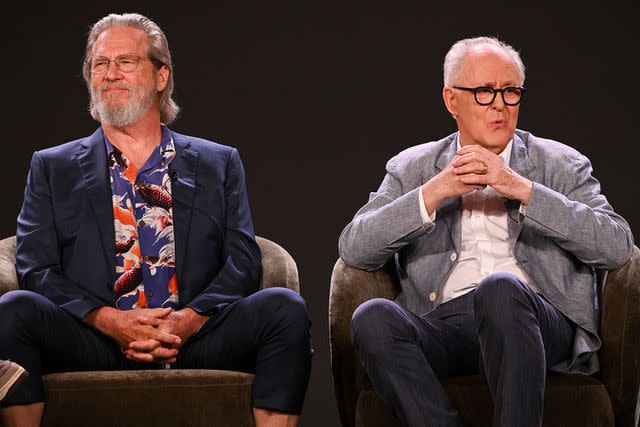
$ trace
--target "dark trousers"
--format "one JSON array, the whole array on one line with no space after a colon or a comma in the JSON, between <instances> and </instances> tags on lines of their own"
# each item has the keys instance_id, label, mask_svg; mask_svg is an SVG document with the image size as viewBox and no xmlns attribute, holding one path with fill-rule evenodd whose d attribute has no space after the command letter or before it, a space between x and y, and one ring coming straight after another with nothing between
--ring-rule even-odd
<instances>
[{"instance_id":1,"label":"dark trousers","mask_svg":"<svg viewBox=\"0 0 640 427\"><path fill-rule=\"evenodd\" d=\"M486 377L495 405L494 426L540 426L542 422L545 379L547 368L570 357L575 328L571 322L547 301L532 291L515 276L503 272L486 277L474 291L440 305L433 311L421 317L389 300L376 299L365 302L354 313L351 323L351 334L361 362L378 394L391 406L402 421L409 426L463 426L461 418L450 402L438 378L483 373Z\"/></svg>"},{"instance_id":2,"label":"dark trousers","mask_svg":"<svg viewBox=\"0 0 640 427\"><path fill-rule=\"evenodd\" d=\"M174 368L220 369L242 371L256 374L252 394L255 407L296 414L301 412L311 367L310 321L305 302L297 293L285 288L270 288L258 292L228 306L218 315L203 325L202 329L181 347ZM30 376L4 401L2 407L43 401L42 375L47 373L98 370L161 369L160 365L134 362L126 359L115 341L72 317L45 297L28 291L11 291L0 298L0 359L12 359L28 370Z\"/></svg>"}]
</instances>

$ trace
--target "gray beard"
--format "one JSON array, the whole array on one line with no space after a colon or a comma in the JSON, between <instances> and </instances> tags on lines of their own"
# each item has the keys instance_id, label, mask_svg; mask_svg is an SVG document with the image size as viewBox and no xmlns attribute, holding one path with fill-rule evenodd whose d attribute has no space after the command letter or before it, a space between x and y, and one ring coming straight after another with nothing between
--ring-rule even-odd
<instances>
[{"instance_id":1,"label":"gray beard","mask_svg":"<svg viewBox=\"0 0 640 427\"><path fill-rule=\"evenodd\" d=\"M157 98L157 93L155 89L155 81L149 88L143 87L132 88L128 86L126 87L130 90L131 98L125 105L119 106L114 106L102 101L100 94L102 87L97 89L91 88L90 95L90 111L93 117L100 122L108 124L116 128L124 128L132 125L141 120L144 115L148 113Z\"/></svg>"}]
</instances>

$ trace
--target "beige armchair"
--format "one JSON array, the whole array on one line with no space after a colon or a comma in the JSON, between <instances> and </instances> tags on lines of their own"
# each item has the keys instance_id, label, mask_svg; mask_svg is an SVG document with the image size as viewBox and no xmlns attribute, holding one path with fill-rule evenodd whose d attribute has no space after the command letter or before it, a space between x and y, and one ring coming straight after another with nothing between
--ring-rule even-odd
<instances>
[{"instance_id":1,"label":"beige armchair","mask_svg":"<svg viewBox=\"0 0 640 427\"><path fill-rule=\"evenodd\" d=\"M120 371L58 373L44 376L45 396L45 409L42 426L121 426L125 425L184 426L253 426L251 395L253 375L240 372L213 370L179 370ZM299 284L297 267L293 259L282 247L264 238L256 237L262 253L262 268L260 289L282 285L299 293ZM15 270L15 236L0 240L0 295L19 287Z\"/></svg>"},{"instance_id":2,"label":"beige armchair","mask_svg":"<svg viewBox=\"0 0 640 427\"><path fill-rule=\"evenodd\" d=\"M603 291L601 332L603 345L600 351L601 370L597 376L565 375L548 375L544 403L544 426L638 427L640 417L640 250L636 247L629 262L621 268L609 273ZM331 279L329 311L331 356L334 386L342 426L393 427L401 423L374 391L356 355L349 333L349 325L354 310L365 301L374 298L393 299L397 292L392 272L383 269L367 272L348 267L339 259L335 265ZM443 384L452 402L469 426L491 426L493 406L487 384L478 376L445 378Z\"/></svg>"}]
</instances>

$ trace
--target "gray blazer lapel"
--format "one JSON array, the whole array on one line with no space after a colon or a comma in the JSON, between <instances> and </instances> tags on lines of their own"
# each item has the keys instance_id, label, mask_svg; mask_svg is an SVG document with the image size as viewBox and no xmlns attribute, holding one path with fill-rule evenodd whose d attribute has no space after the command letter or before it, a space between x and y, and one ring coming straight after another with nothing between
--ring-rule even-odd
<instances>
[{"instance_id":1,"label":"gray blazer lapel","mask_svg":"<svg viewBox=\"0 0 640 427\"><path fill-rule=\"evenodd\" d=\"M461 237L461 231L460 224L461 220L460 211L460 198L459 198L445 200L436 210L436 223L440 219L445 223L448 228L452 242L458 252L460 251ZM455 133L448 147L442 152L436 163L436 174L440 172L448 165L455 155L457 148Z\"/></svg>"},{"instance_id":2,"label":"gray blazer lapel","mask_svg":"<svg viewBox=\"0 0 640 427\"><path fill-rule=\"evenodd\" d=\"M82 142L76 156L86 186L88 198L92 207L99 230L109 270L115 272L115 238L111 188L107 166L106 149L104 143L104 135L101 128Z\"/></svg>"},{"instance_id":3,"label":"gray blazer lapel","mask_svg":"<svg viewBox=\"0 0 640 427\"><path fill-rule=\"evenodd\" d=\"M455 155L457 148L457 133L450 136L450 142L446 147L441 153L437 161L435 166L436 170L436 174L442 171L451 161Z\"/></svg>"},{"instance_id":4,"label":"gray blazer lapel","mask_svg":"<svg viewBox=\"0 0 640 427\"><path fill-rule=\"evenodd\" d=\"M516 134L514 135L510 160L510 168L520 175L532 181L538 181L538 178L535 166L528 155L527 149L523 140ZM519 212L521 202L509 199L506 203L508 214L508 230L510 246L513 248L522 230L524 217Z\"/></svg>"},{"instance_id":5,"label":"gray blazer lapel","mask_svg":"<svg viewBox=\"0 0 640 427\"><path fill-rule=\"evenodd\" d=\"M528 154L527 148L523 140L516 134L514 134L511 157L510 158L510 167L519 174L533 181L537 178L536 168Z\"/></svg>"},{"instance_id":6,"label":"gray blazer lapel","mask_svg":"<svg viewBox=\"0 0 640 427\"><path fill-rule=\"evenodd\" d=\"M199 157L197 152L188 149L191 144L189 140L172 132L174 143L176 150L176 155L170 164L170 175L172 178L172 191L174 226L174 233L176 257L176 264L178 283L182 283L182 278L185 253L187 245L192 211L196 190L198 161Z\"/></svg>"}]
</instances>

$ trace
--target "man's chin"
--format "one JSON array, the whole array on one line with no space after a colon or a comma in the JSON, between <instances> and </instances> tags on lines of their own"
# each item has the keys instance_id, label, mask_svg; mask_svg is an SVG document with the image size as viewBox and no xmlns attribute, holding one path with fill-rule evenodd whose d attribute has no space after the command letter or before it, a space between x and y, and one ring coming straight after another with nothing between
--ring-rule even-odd
<instances>
[{"instance_id":1,"label":"man's chin","mask_svg":"<svg viewBox=\"0 0 640 427\"><path fill-rule=\"evenodd\" d=\"M102 96L101 103L107 108L113 109L122 108L126 107L129 102L130 102L128 98L123 95L119 95L115 96Z\"/></svg>"}]
</instances>

